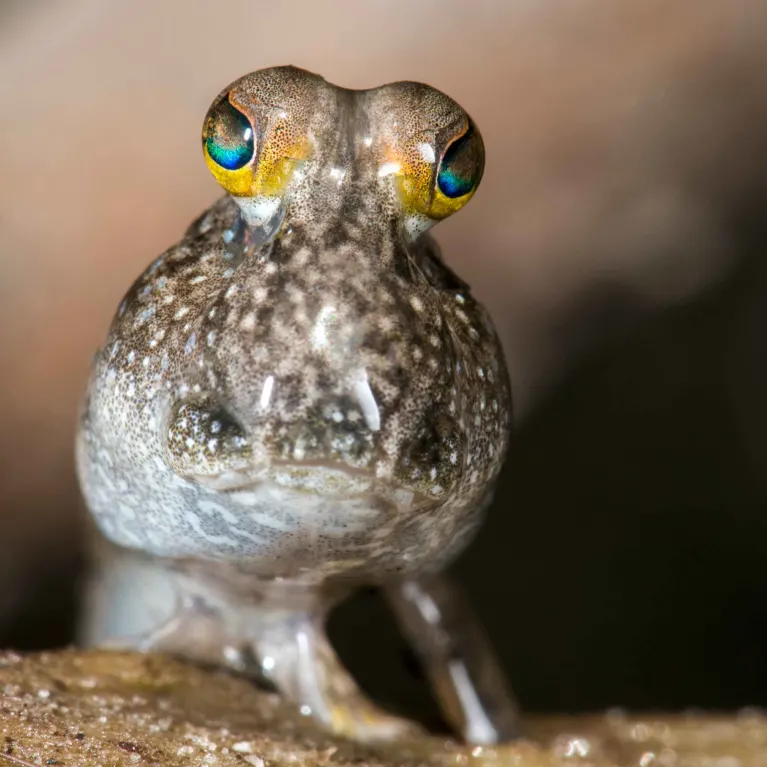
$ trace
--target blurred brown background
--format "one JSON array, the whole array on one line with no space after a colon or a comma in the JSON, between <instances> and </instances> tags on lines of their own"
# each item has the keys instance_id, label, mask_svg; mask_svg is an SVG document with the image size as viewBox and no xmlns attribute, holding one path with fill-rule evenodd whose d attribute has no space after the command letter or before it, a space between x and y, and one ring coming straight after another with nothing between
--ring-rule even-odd
<instances>
[{"instance_id":1,"label":"blurred brown background","mask_svg":"<svg viewBox=\"0 0 767 767\"><path fill-rule=\"evenodd\" d=\"M489 166L476 201L437 230L446 258L490 308L503 337L513 375L519 427L497 502L479 539L457 568L500 650L523 705L540 709L580 709L612 705L651 706L767 704L767 502L765 426L767 295L767 5L761 0L591 0L292 2L176 0L3 1L0 5L0 547L0 643L34 648L67 641L76 605L74 586L81 548L72 441L76 411L91 358L124 291L145 265L180 236L187 224L219 194L200 157L199 130L209 102L227 82L253 69L285 62L303 66L347 87L367 87L398 79L424 80L448 92L471 112L485 137ZM340 614L333 629L352 668L383 698L422 695L392 628L373 598L364 594Z\"/></svg>"}]
</instances>

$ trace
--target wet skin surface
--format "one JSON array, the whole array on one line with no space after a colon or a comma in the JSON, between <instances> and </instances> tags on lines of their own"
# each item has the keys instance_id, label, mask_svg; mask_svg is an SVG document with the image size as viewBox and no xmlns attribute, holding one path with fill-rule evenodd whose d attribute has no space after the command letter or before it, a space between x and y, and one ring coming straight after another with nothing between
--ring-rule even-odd
<instances>
[{"instance_id":1,"label":"wet skin surface","mask_svg":"<svg viewBox=\"0 0 767 767\"><path fill-rule=\"evenodd\" d=\"M483 174L484 152L479 131L461 107L439 91L418 83L397 83L366 91L344 90L300 69L281 67L250 74L229 86L212 105L203 128L203 149L209 168L228 193L194 222L182 240L153 262L124 296L92 371L77 440L78 471L87 505L101 533L125 555L172 584L180 608L144 637L142 647L167 647L189 655L223 654L242 666L244 644L279 688L332 727L361 736L396 733L389 719L370 711L364 727L337 714L358 692L343 674L325 639L320 620L332 604L355 583L379 583L389 590L395 611L416 636L431 616L454 641L454 650L437 660L434 641L422 640L422 653L438 678L446 673L446 659L464 644L451 591L437 574L467 543L482 517L506 452L510 420L509 382L500 345L488 316L461 280L444 264L427 230L470 200ZM294 666L305 654L294 641L305 630L323 645L308 651L319 697L307 703L307 686ZM92 617L86 634L98 642L115 631ZM205 650L194 649L189 626L204 626ZM471 739L471 716L465 711L451 716ZM483 649L469 665L478 669L490 655ZM485 731L504 734L491 713ZM447 679L435 684L462 690L462 684ZM103 576L96 591L115 589ZM501 721L511 708L500 700Z\"/></svg>"}]
</instances>

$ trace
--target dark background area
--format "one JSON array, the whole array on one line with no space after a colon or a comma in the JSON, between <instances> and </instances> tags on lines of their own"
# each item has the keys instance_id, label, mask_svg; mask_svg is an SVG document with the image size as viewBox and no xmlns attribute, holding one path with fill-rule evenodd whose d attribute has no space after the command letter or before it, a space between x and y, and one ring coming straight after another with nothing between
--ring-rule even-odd
<instances>
[{"instance_id":1,"label":"dark background area","mask_svg":"<svg viewBox=\"0 0 767 767\"><path fill-rule=\"evenodd\" d=\"M220 3L224 32L211 33L206 2L76 2L4 4L0 16L0 449L0 645L34 650L70 642L77 608L76 581L83 563L80 505L72 465L72 433L89 362L128 283L218 194L199 157L198 131L209 101L226 82L253 68L291 61L353 88L404 78L426 80L456 97L474 116L488 143L488 169L482 190L467 210L435 230L447 260L490 308L508 351L519 420L504 475L485 526L455 567L499 652L523 708L541 711L581 711L608 707L651 708L767 706L767 342L767 7L761 2L613 2L482 4L470 11L461 3L322 4ZM390 619L374 594L366 591L337 611L331 634L354 672L379 698L413 708L427 705L428 695ZM149 114L154 133L138 134L135 125Z\"/></svg>"}]
</instances>

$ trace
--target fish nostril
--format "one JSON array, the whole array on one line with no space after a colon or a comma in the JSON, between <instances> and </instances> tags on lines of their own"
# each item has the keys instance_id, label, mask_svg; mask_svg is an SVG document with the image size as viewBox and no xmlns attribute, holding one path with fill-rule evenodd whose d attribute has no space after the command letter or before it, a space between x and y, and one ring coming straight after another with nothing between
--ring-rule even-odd
<instances>
[{"instance_id":1,"label":"fish nostril","mask_svg":"<svg viewBox=\"0 0 767 767\"><path fill-rule=\"evenodd\" d=\"M201 477L218 474L223 470L235 471L247 468L251 464L252 450L244 429L230 413L211 395L202 395L178 401L171 410L165 433L166 454L170 465L178 475Z\"/></svg>"}]
</instances>

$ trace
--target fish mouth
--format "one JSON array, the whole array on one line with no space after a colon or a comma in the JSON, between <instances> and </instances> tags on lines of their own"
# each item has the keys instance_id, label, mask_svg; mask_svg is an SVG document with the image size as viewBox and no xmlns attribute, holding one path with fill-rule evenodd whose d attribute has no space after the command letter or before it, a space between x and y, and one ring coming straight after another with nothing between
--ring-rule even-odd
<instances>
[{"instance_id":1,"label":"fish mouth","mask_svg":"<svg viewBox=\"0 0 767 767\"><path fill-rule=\"evenodd\" d=\"M271 466L276 470L280 470L292 472L312 471L327 472L330 474L339 474L345 476L371 480L375 480L375 470L369 467L354 467L344 463L338 462L315 460L300 461L281 459L272 459Z\"/></svg>"},{"instance_id":2,"label":"fish mouth","mask_svg":"<svg viewBox=\"0 0 767 767\"><path fill-rule=\"evenodd\" d=\"M407 487L389 478L377 476L374 468L350 466L339 462L315 461L293 461L281 459L275 459L263 466L248 472L228 472L205 478L204 484L208 487L231 496L240 494L269 493L270 488L279 493L292 492L298 495L311 495L324 498L342 500L376 498L392 503L400 509L410 509L428 500L423 494L412 488Z\"/></svg>"}]
</instances>

